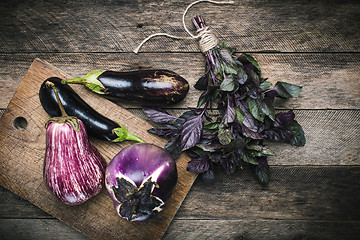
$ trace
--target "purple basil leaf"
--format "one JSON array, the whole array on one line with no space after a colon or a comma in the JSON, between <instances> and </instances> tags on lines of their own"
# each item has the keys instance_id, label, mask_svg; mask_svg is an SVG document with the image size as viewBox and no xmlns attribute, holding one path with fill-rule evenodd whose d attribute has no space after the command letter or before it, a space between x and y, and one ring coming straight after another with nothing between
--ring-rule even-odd
<instances>
[{"instance_id":1,"label":"purple basil leaf","mask_svg":"<svg viewBox=\"0 0 360 240\"><path fill-rule=\"evenodd\" d=\"M258 163L256 158L250 155L245 151L244 150L242 151L238 151L238 155L239 154L241 159L245 162L253 165L257 165Z\"/></svg>"},{"instance_id":2,"label":"purple basil leaf","mask_svg":"<svg viewBox=\"0 0 360 240\"><path fill-rule=\"evenodd\" d=\"M297 121L293 120L291 123L286 126L286 128L292 131L294 135L294 137L290 140L290 144L296 146L304 146L306 142L306 140L304 132L301 126L302 125L299 125Z\"/></svg>"},{"instance_id":3,"label":"purple basil leaf","mask_svg":"<svg viewBox=\"0 0 360 240\"><path fill-rule=\"evenodd\" d=\"M202 173L206 172L209 168L210 166L209 159L204 156L196 158L192 158L190 162L188 162L187 169L187 171L197 173Z\"/></svg>"},{"instance_id":4,"label":"purple basil leaf","mask_svg":"<svg viewBox=\"0 0 360 240\"><path fill-rule=\"evenodd\" d=\"M237 80L239 84L243 84L247 81L248 77L247 73L245 72L243 68L240 67L238 70L237 75Z\"/></svg>"},{"instance_id":5,"label":"purple basil leaf","mask_svg":"<svg viewBox=\"0 0 360 240\"><path fill-rule=\"evenodd\" d=\"M302 87L297 85L284 82L277 82L274 87L273 89L275 90L280 97L285 98L289 98L294 97L300 94Z\"/></svg>"},{"instance_id":6,"label":"purple basil leaf","mask_svg":"<svg viewBox=\"0 0 360 240\"><path fill-rule=\"evenodd\" d=\"M245 126L250 130L253 132L257 132L258 130L258 126L256 121L249 111L246 105L240 101L239 102L238 100L237 105L242 112L244 117L243 122L242 122L244 126Z\"/></svg>"},{"instance_id":7,"label":"purple basil leaf","mask_svg":"<svg viewBox=\"0 0 360 240\"><path fill-rule=\"evenodd\" d=\"M243 125L241 125L242 129L242 132L245 137L248 137L254 139L263 139L263 135L259 134L258 132L254 132L250 130L250 129Z\"/></svg>"},{"instance_id":8,"label":"purple basil leaf","mask_svg":"<svg viewBox=\"0 0 360 240\"><path fill-rule=\"evenodd\" d=\"M272 89L272 90L267 91L265 94L265 99L266 99L271 102L274 102L275 97L279 96L277 92L276 91Z\"/></svg>"},{"instance_id":9,"label":"purple basil leaf","mask_svg":"<svg viewBox=\"0 0 360 240\"><path fill-rule=\"evenodd\" d=\"M220 144L225 145L226 145L230 144L233 138L233 135L230 129L226 127L222 126L220 126L219 129L217 136L220 143Z\"/></svg>"},{"instance_id":10,"label":"purple basil leaf","mask_svg":"<svg viewBox=\"0 0 360 240\"><path fill-rule=\"evenodd\" d=\"M273 121L275 121L275 111L274 107L271 103L271 102L264 100L263 100L260 105L261 107L261 111Z\"/></svg>"},{"instance_id":11,"label":"purple basil leaf","mask_svg":"<svg viewBox=\"0 0 360 240\"><path fill-rule=\"evenodd\" d=\"M221 163L225 170L228 174L232 173L235 169L234 167L235 167L233 162L232 161L231 157L230 156L228 157L223 157L220 159L220 163Z\"/></svg>"},{"instance_id":12,"label":"purple basil leaf","mask_svg":"<svg viewBox=\"0 0 360 240\"><path fill-rule=\"evenodd\" d=\"M252 82L254 85L255 86L258 88L260 84L260 79L258 74L256 73L255 72L255 71L249 69L246 71L252 81Z\"/></svg>"},{"instance_id":13,"label":"purple basil leaf","mask_svg":"<svg viewBox=\"0 0 360 240\"><path fill-rule=\"evenodd\" d=\"M294 134L291 130L278 128L274 128L272 129L264 130L263 133L264 137L267 139L275 141L284 141L286 142L291 140L294 136Z\"/></svg>"},{"instance_id":14,"label":"purple basil leaf","mask_svg":"<svg viewBox=\"0 0 360 240\"><path fill-rule=\"evenodd\" d=\"M210 169L206 171L202 174L202 176L201 177L203 182L206 184L213 184L215 181L215 177L214 172Z\"/></svg>"},{"instance_id":15,"label":"purple basil leaf","mask_svg":"<svg viewBox=\"0 0 360 240\"><path fill-rule=\"evenodd\" d=\"M187 120L183 125L183 127L181 133L181 143L182 151L184 151L194 146L200 141L202 133L203 127L203 123L202 114L199 115L192 116L187 119Z\"/></svg>"},{"instance_id":16,"label":"purple basil leaf","mask_svg":"<svg viewBox=\"0 0 360 240\"><path fill-rule=\"evenodd\" d=\"M295 116L295 113L293 111L290 111L286 112L282 112L275 114L275 118L274 127L284 127L294 120Z\"/></svg>"},{"instance_id":17,"label":"purple basil leaf","mask_svg":"<svg viewBox=\"0 0 360 240\"><path fill-rule=\"evenodd\" d=\"M231 92L231 91L235 90L236 86L236 82L234 80L234 76L232 75L227 76L225 79L224 79L220 85L220 90L227 92Z\"/></svg>"},{"instance_id":18,"label":"purple basil leaf","mask_svg":"<svg viewBox=\"0 0 360 240\"><path fill-rule=\"evenodd\" d=\"M148 132L154 134L158 136L169 138L175 135L179 131L177 131L173 129L159 128L152 128L148 130Z\"/></svg>"},{"instance_id":19,"label":"purple basil leaf","mask_svg":"<svg viewBox=\"0 0 360 240\"><path fill-rule=\"evenodd\" d=\"M259 86L260 90L264 92L265 91L269 89L272 85L272 83L267 81L263 81Z\"/></svg>"},{"instance_id":20,"label":"purple basil leaf","mask_svg":"<svg viewBox=\"0 0 360 240\"><path fill-rule=\"evenodd\" d=\"M260 157L256 160L258 161L258 165L255 166L254 171L256 179L258 180L261 185L265 186L269 183L270 179L270 171L268 163L266 157Z\"/></svg>"},{"instance_id":21,"label":"purple basil leaf","mask_svg":"<svg viewBox=\"0 0 360 240\"><path fill-rule=\"evenodd\" d=\"M194 86L195 88L195 89L203 91L207 89L208 83L207 79L207 75L203 75L203 76L199 78L199 79Z\"/></svg>"},{"instance_id":22,"label":"purple basil leaf","mask_svg":"<svg viewBox=\"0 0 360 240\"><path fill-rule=\"evenodd\" d=\"M143 108L143 111L146 115L148 117L153 121L159 123L168 123L172 121L179 119L169 114L165 111L161 109L149 108Z\"/></svg>"},{"instance_id":23,"label":"purple basil leaf","mask_svg":"<svg viewBox=\"0 0 360 240\"><path fill-rule=\"evenodd\" d=\"M249 54L247 54L243 53L242 55L246 57L247 61L250 62L253 67L255 67L256 70L259 75L261 75L261 71L260 66L254 57Z\"/></svg>"},{"instance_id":24,"label":"purple basil leaf","mask_svg":"<svg viewBox=\"0 0 360 240\"><path fill-rule=\"evenodd\" d=\"M216 163L220 162L220 161L222 157L222 153L220 152L213 152L209 154L209 158L212 162Z\"/></svg>"},{"instance_id":25,"label":"purple basil leaf","mask_svg":"<svg viewBox=\"0 0 360 240\"><path fill-rule=\"evenodd\" d=\"M223 60L230 65L233 65L231 64L235 61L234 60L229 49L227 48L221 48L219 52L220 55Z\"/></svg>"},{"instance_id":26,"label":"purple basil leaf","mask_svg":"<svg viewBox=\"0 0 360 240\"><path fill-rule=\"evenodd\" d=\"M251 114L253 117L261 122L265 121L264 120L265 115L262 110L261 103L258 99L256 99L248 98L246 102Z\"/></svg>"},{"instance_id":27,"label":"purple basil leaf","mask_svg":"<svg viewBox=\"0 0 360 240\"><path fill-rule=\"evenodd\" d=\"M224 115L222 119L222 122L226 125L230 123L234 122L236 114L235 111L234 107L230 104L230 102L229 100L224 114Z\"/></svg>"},{"instance_id":28,"label":"purple basil leaf","mask_svg":"<svg viewBox=\"0 0 360 240\"><path fill-rule=\"evenodd\" d=\"M181 153L180 137L179 136L175 136L172 138L165 144L164 149L168 151L172 157L173 159L177 159Z\"/></svg>"}]
</instances>

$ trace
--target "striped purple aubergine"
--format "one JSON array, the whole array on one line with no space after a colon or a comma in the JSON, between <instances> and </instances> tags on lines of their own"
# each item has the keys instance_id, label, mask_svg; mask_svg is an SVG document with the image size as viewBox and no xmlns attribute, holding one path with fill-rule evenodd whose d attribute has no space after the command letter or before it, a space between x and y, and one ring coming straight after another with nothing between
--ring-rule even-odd
<instances>
[{"instance_id":1,"label":"striped purple aubergine","mask_svg":"<svg viewBox=\"0 0 360 240\"><path fill-rule=\"evenodd\" d=\"M77 205L86 201L100 192L104 184L104 175L106 167L106 162L94 146L88 139L85 127L81 120L73 117L60 117L57 119L51 119L48 124L46 130L46 152L44 166L44 179L46 184L56 197L66 204L71 205Z\"/></svg>"},{"instance_id":2,"label":"striped purple aubergine","mask_svg":"<svg viewBox=\"0 0 360 240\"><path fill-rule=\"evenodd\" d=\"M165 204L170 197L177 182L178 177L177 172L176 163L167 151L155 145L147 143L139 143L127 147L120 151L111 161L106 168L105 179L105 185L112 200L116 211L119 216L130 221L143 221L148 219L159 212L164 208Z\"/></svg>"}]
</instances>

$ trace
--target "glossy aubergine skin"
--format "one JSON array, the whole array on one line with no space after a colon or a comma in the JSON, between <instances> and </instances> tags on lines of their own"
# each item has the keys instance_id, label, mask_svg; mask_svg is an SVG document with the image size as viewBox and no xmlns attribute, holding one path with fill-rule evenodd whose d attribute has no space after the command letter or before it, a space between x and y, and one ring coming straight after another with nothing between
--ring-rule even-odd
<instances>
[{"instance_id":1,"label":"glossy aubergine skin","mask_svg":"<svg viewBox=\"0 0 360 240\"><path fill-rule=\"evenodd\" d=\"M142 70L138 71L126 72L106 71L104 72L96 78L105 86L104 96L112 99L121 100L122 99L141 102L146 105L168 105L175 104L183 100L189 90L189 83L183 78L174 72L166 70Z\"/></svg>"},{"instance_id":2,"label":"glossy aubergine skin","mask_svg":"<svg viewBox=\"0 0 360 240\"><path fill-rule=\"evenodd\" d=\"M67 114L70 116L74 116L78 118L85 124L88 135L96 138L101 140L112 141L119 137L112 130L121 126L119 124L104 116L99 113L89 106L71 87L66 84L62 84L60 78L55 77L51 77L43 82L40 89L39 93L40 101L43 107L48 114L53 117L61 116L61 112L57 102L56 96L53 89L45 84L47 81L52 82L55 86L58 92L61 101Z\"/></svg>"},{"instance_id":3,"label":"glossy aubergine skin","mask_svg":"<svg viewBox=\"0 0 360 240\"><path fill-rule=\"evenodd\" d=\"M131 221L144 221L155 215L162 210L169 199L177 183L178 175L175 161L173 159L167 151L153 144L145 143L137 143L122 149L109 163L105 173L105 185L112 200L116 211L119 216ZM148 185L151 187L148 192L142 188L150 181L155 185ZM159 205L151 205L151 198L156 198ZM128 214L127 210L132 211L132 214ZM122 185L125 181L127 184Z\"/></svg>"}]
</instances>

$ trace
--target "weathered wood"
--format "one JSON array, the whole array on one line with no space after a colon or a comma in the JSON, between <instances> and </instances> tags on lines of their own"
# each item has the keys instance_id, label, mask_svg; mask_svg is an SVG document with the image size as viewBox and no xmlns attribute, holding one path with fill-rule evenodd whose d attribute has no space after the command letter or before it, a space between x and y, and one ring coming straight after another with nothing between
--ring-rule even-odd
<instances>
[{"instance_id":1,"label":"weathered wood","mask_svg":"<svg viewBox=\"0 0 360 240\"><path fill-rule=\"evenodd\" d=\"M250 1L235 1L234 5L217 6L209 3L202 3L191 8L186 19L187 26L193 31L191 16L202 15L215 34L239 52L250 52L258 59L264 75L272 82L285 81L303 85L303 90L300 96L285 102L276 102L277 109L295 109L297 119L304 128L308 145L300 148L292 147L285 144L268 144L277 156L270 158L273 180L267 188L260 187L247 170L229 177L219 168L216 173L218 181L214 186L206 186L198 179L162 239L357 239L360 231L359 188L360 85L358 75L360 71L360 34L358 30L360 2L349 0L342 1L266 0ZM91 70L101 68L126 71L148 68L164 68L173 70L188 79L192 86L204 71L204 59L198 48L196 40L179 40L157 37L145 44L138 56L130 53L145 37L157 32L165 32L176 35L186 36L181 21L183 10L193 0L181 1L106 1L100 0L78 1L40 1L2 0L0 4L0 109L6 109L34 58L40 57L73 76L80 76ZM22 198L0 186L0 239L89 239L84 235L71 228ZM175 114L190 106L195 106L199 93L193 87L184 102L169 109ZM138 104L120 103L137 116L144 118ZM73 217L74 224L84 224L74 212ZM102 220L102 216L93 220L92 231L97 229L96 223ZM12 188L19 192L18 184L13 184ZM35 114L42 111L41 107L34 109ZM25 186L31 186L35 181L28 181ZM20 194L29 194L29 190L22 190ZM6 171L0 170L0 180ZM101 205L112 212L112 207ZM12 153L21 154L20 150Z\"/></svg>"},{"instance_id":2,"label":"weathered wood","mask_svg":"<svg viewBox=\"0 0 360 240\"><path fill-rule=\"evenodd\" d=\"M301 239L330 239L341 235L342 239L351 239L360 231L360 209L357 194L360 190L360 184L358 180L360 173L360 167L328 166L271 166L272 176L272 181L268 187L261 187L254 179L251 172L247 169L229 176L220 168L216 168L217 181L215 185L209 185L203 184L200 178L196 181L170 226L163 239L232 239L242 236L246 239L293 239L297 236ZM21 229L9 235L15 237L29 232L28 239L44 238L60 231L67 236L67 232L71 232L68 227L55 221L48 215L40 210L33 211L34 206L5 189L2 188L0 202L0 221L4 228L1 232L8 232L5 226ZM54 226L44 233L41 233L44 224L48 224L54 221ZM78 236L76 233L69 236ZM34 227L34 233L30 232ZM28 228L24 224L29 224Z\"/></svg>"},{"instance_id":3,"label":"weathered wood","mask_svg":"<svg viewBox=\"0 0 360 240\"><path fill-rule=\"evenodd\" d=\"M3 240L11 240L15 239L20 240L50 239L63 240L89 240L90 238L83 234L68 226L56 219L12 219L6 220L0 219L0 238Z\"/></svg>"},{"instance_id":4,"label":"weathered wood","mask_svg":"<svg viewBox=\"0 0 360 240\"><path fill-rule=\"evenodd\" d=\"M1 26L0 43L1 52L11 53L16 52L131 52L143 39L151 34L159 32L165 32L176 35L187 36L182 25L181 18L186 7L193 0L181 1L111 1L102 1L98 0L86 1L2 1L0 9L0 22ZM188 27L193 30L191 18L197 15L202 15L217 35L230 44L236 46L242 51L318 52L359 52L359 14L360 4L356 1L305 1L301 0L293 1L289 5L288 1L263 1L237 1L232 5L223 5L219 6L207 3L202 3L193 7L188 13L186 21ZM178 52L198 51L197 41L193 40L183 40L179 41L159 37L146 44L142 50L161 52L167 51Z\"/></svg>"},{"instance_id":5,"label":"weathered wood","mask_svg":"<svg viewBox=\"0 0 360 240\"><path fill-rule=\"evenodd\" d=\"M200 219L198 220L174 220L163 240L200 239L216 240L218 239L241 240L255 240L259 239L274 240L284 239L299 240L306 240L310 239L323 240L336 239L353 240L358 238L360 229L360 222L338 222L316 221L308 221L294 220L290 221L259 219L250 221L240 219L231 221L223 220L209 221Z\"/></svg>"},{"instance_id":6,"label":"weathered wood","mask_svg":"<svg viewBox=\"0 0 360 240\"><path fill-rule=\"evenodd\" d=\"M360 166L355 166L271 166L271 183L266 187L260 186L254 179L252 172L247 168L228 176L220 167L215 169L216 185L207 185L198 180L193 186L192 190L188 195L178 213L181 219L215 219L231 220L238 219L245 219L249 220L264 219L320 221L354 221L360 223L360 207L357 203L360 190Z\"/></svg>"},{"instance_id":7,"label":"weathered wood","mask_svg":"<svg viewBox=\"0 0 360 240\"><path fill-rule=\"evenodd\" d=\"M121 219L114 211L113 204L104 188L99 194L83 204L73 207L63 204L50 193L43 182L43 161L45 149L45 130L44 125L49 117L43 109L38 98L38 93L40 86L45 79L51 76L57 76L61 78L69 77L49 64L37 59L31 66L17 92L0 120L0 162L0 184L26 199L42 209L82 232L95 239L112 239L116 238L129 239L150 239L157 239L162 236L181 204L197 175L185 171L189 158L184 154L177 160L177 164L179 180L164 210L150 221L137 224ZM165 141L148 133L147 130L150 126L147 122L139 118L122 108L109 101L99 100L99 98L79 86L73 88L78 90L83 99L96 110L114 120L120 119L124 126L132 133L140 137L145 141L163 147ZM94 144L108 163L121 149L134 143L127 142L116 144L99 140L91 139ZM27 119L27 125L25 129L17 128L14 121L18 116Z\"/></svg>"},{"instance_id":8,"label":"weathered wood","mask_svg":"<svg viewBox=\"0 0 360 240\"><path fill-rule=\"evenodd\" d=\"M360 165L360 110L294 110L296 119L302 127L305 133L307 143L302 147L297 147L284 143L266 141L267 146L277 155L269 157L269 163L273 165ZM134 114L148 120L141 109L130 109ZM180 116L183 110L168 110L168 112L176 116Z\"/></svg>"},{"instance_id":9,"label":"weathered wood","mask_svg":"<svg viewBox=\"0 0 360 240\"><path fill-rule=\"evenodd\" d=\"M287 239L300 240L314 239L318 240L339 239L339 235L342 240L352 240L357 239L360 228L359 224L355 222L345 222L307 221L295 220L291 221L269 220L264 219L251 221L243 220L226 221L222 220L213 221L201 220L179 220L175 219L162 240L204 239L211 240L225 239L234 240L252 240L263 239L272 240ZM68 240L88 240L89 238L82 234L56 220L44 219L18 219L0 220L0 236L2 240L34 240L45 239Z\"/></svg>"},{"instance_id":10,"label":"weathered wood","mask_svg":"<svg viewBox=\"0 0 360 240\"><path fill-rule=\"evenodd\" d=\"M284 81L304 86L300 96L284 101L277 101L275 106L280 109L359 109L360 103L360 82L357 75L360 71L360 54L354 54L273 54L267 53L265 54L253 54L262 68L263 76L269 78L270 82ZM77 54L67 53L65 54L0 54L0 69L2 69L2 77L0 81L0 108L6 108L27 70L34 58L40 57L73 76L83 76L89 71L96 69L108 69L122 71L156 68L168 69L176 72L188 80L191 86L204 74L205 60L201 53L143 53L138 55L122 53L117 54L97 53ZM197 100L201 93L192 87L185 100L172 108L184 108L196 106ZM133 104L121 102L123 107L135 107L139 108L140 104Z\"/></svg>"}]
</instances>

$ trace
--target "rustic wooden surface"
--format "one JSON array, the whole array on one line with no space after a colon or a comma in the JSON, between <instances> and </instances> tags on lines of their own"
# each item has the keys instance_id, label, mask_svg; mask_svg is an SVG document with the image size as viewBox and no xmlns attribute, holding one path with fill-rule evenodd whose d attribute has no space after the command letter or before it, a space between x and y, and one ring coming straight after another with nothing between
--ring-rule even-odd
<instances>
[{"instance_id":1,"label":"rustic wooden surface","mask_svg":"<svg viewBox=\"0 0 360 240\"><path fill-rule=\"evenodd\" d=\"M217 6L207 3L202 3L193 7L187 15L187 27L192 28L190 18L196 15L202 15L218 36L240 52L249 52L257 58L263 70L263 75L273 82L286 81L304 86L301 95L286 102L277 102L277 109L294 109L298 120L304 128L308 143L303 149L280 144L270 144L277 156L271 158L272 182L264 189L256 183L247 170L228 176L221 169L217 169L217 183L209 187L197 179L167 231L162 239L356 239L360 230L359 184L360 170L359 151L360 141L360 82L358 77L360 70L360 34L358 30L360 23L360 3L356 1L259 0L255 1L236 1L233 6ZM180 19L184 10L191 1L34 1L7 0L0 2L0 67L1 71L0 88L0 108L5 110L34 58L45 60L72 76L80 76L93 69L134 70L142 68L165 68L175 71L184 77L193 85L204 71L204 58L198 49L196 41L155 38L146 44L137 56L131 52L142 39L155 32L163 32L185 36ZM4 188L0 190L0 239L88 239L87 237ZM200 93L192 88L184 102L170 109L176 113L189 106L193 106ZM120 103L138 116L144 118L137 105Z\"/></svg>"},{"instance_id":2,"label":"rustic wooden surface","mask_svg":"<svg viewBox=\"0 0 360 240\"><path fill-rule=\"evenodd\" d=\"M164 210L150 221L136 224L120 219L115 210L105 188L96 196L83 204L73 207L67 206L54 197L48 190L43 181L43 166L45 147L45 125L49 118L48 114L42 108L38 95L41 84L49 77L72 78L46 62L35 59L11 101L0 120L0 160L0 169L1 173L0 184L62 221L94 239L157 239L161 238L172 220L196 178L196 174L186 171L187 162L191 159L185 154L181 154L177 161L178 182ZM149 123L110 101L101 98L81 86L71 86L86 102L101 114L122 123L127 130L135 135L140 136L145 142L164 147L166 141L146 131L152 127ZM116 144L89 138L107 163L124 147L129 146L134 142L127 141ZM16 122L20 117L26 121L26 125Z\"/></svg>"}]
</instances>

